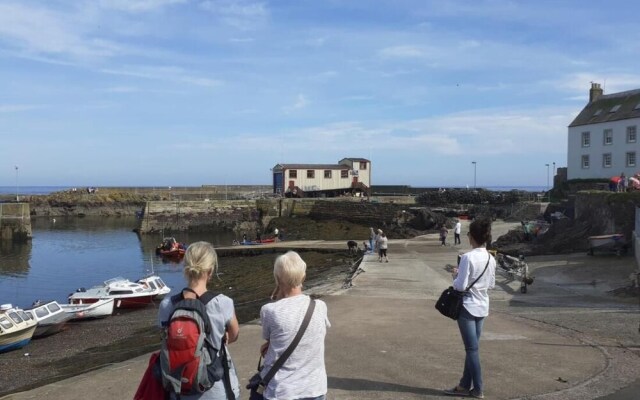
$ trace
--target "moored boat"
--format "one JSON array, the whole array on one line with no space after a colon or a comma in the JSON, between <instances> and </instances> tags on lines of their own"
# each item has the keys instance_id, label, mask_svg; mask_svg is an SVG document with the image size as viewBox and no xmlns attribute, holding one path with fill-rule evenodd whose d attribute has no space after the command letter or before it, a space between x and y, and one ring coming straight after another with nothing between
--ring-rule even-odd
<instances>
[{"instance_id":1,"label":"moored boat","mask_svg":"<svg viewBox=\"0 0 640 400\"><path fill-rule=\"evenodd\" d=\"M137 308L144 307L153 303L153 301L161 298L165 295L170 292L170 288L165 284L159 276L155 275L150 275L137 282L133 282L121 277L110 279L106 281L101 285L93 287L89 289L80 288L69 296L69 304L86 304L94 303L102 299L114 299L114 308Z\"/></svg>"},{"instance_id":2,"label":"moored boat","mask_svg":"<svg viewBox=\"0 0 640 400\"><path fill-rule=\"evenodd\" d=\"M24 310L26 314L38 323L38 324L32 338L45 337L62 331L67 322L71 319L71 315L67 314L56 301L43 302L39 301L34 302L32 308Z\"/></svg>"},{"instance_id":3,"label":"moored boat","mask_svg":"<svg viewBox=\"0 0 640 400\"><path fill-rule=\"evenodd\" d=\"M107 299L100 299L94 303L82 304L60 304L61 308L68 314L70 315L72 320L80 320L94 318L103 318L112 315L115 302L113 298L109 298Z\"/></svg>"},{"instance_id":4,"label":"moored boat","mask_svg":"<svg viewBox=\"0 0 640 400\"><path fill-rule=\"evenodd\" d=\"M14 308L11 304L5 304L0 306L0 353L1 353L24 347L29 343L37 326L37 322L29 317L24 311L18 308Z\"/></svg>"}]
</instances>

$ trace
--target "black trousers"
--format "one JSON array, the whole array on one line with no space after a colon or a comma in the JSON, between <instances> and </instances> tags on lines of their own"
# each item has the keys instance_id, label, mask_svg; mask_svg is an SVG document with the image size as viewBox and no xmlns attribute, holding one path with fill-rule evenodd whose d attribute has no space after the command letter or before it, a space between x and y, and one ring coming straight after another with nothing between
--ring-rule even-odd
<instances>
[{"instance_id":1,"label":"black trousers","mask_svg":"<svg viewBox=\"0 0 640 400\"><path fill-rule=\"evenodd\" d=\"M461 244L460 234L456 233L454 233L454 244Z\"/></svg>"}]
</instances>

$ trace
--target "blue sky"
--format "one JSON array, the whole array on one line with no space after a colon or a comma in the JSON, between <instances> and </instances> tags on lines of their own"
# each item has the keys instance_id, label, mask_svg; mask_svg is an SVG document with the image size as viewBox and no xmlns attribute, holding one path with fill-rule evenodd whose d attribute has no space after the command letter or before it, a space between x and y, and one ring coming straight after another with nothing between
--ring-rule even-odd
<instances>
[{"instance_id":1,"label":"blue sky","mask_svg":"<svg viewBox=\"0 0 640 400\"><path fill-rule=\"evenodd\" d=\"M591 80L604 84L606 93L640 88L640 32L637 27L640 4L630 1L587 2L583 1L305 0L70 0L24 1L0 0L0 186L15 185L17 164L20 185L137 185L270 184L270 168L277 163L333 163L346 156L371 158L374 183L422 186L461 186L473 184L473 161L477 162L477 185L547 185L547 163L566 166L567 126L586 103Z\"/></svg>"}]
</instances>

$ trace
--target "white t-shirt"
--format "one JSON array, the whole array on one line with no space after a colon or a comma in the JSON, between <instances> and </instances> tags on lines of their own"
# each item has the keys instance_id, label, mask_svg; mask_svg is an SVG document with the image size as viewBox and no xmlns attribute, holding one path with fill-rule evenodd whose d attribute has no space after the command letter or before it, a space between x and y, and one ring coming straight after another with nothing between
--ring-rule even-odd
<instances>
[{"instance_id":1,"label":"white t-shirt","mask_svg":"<svg viewBox=\"0 0 640 400\"><path fill-rule=\"evenodd\" d=\"M316 304L310 323L296 348L284 364L276 373L269 383L264 393L264 397L269 400L294 399L320 396L327 394L327 378L324 360L324 341L327 328L331 326L327 316L327 306L322 300L315 300ZM264 339L269 341L269 347L265 356L262 376L264 377L293 340L298 331L308 307L310 299L308 295L298 295L293 297L285 298L263 306L260 313Z\"/></svg>"},{"instance_id":2,"label":"white t-shirt","mask_svg":"<svg viewBox=\"0 0 640 400\"><path fill-rule=\"evenodd\" d=\"M379 249L387 249L388 247L388 238L385 236L378 236L377 243Z\"/></svg>"},{"instance_id":3,"label":"white t-shirt","mask_svg":"<svg viewBox=\"0 0 640 400\"><path fill-rule=\"evenodd\" d=\"M211 322L212 330L209 337L215 347L219 349L221 344L222 337L226 331L226 327L231 320L234 314L234 305L233 300L223 294L219 294L208 303L206 307L207 313ZM185 395L180 396L180 400L226 400L227 398L223 380L214 383L213 387L200 395L195 395L191 396ZM158 314L158 323L160 327L165 326L173 311L173 305L171 301L171 297L165 297L160 304ZM234 365L231 359L231 356L227 348L227 353L230 369L230 380L231 386L237 398L240 394L238 380Z\"/></svg>"},{"instance_id":4,"label":"white t-shirt","mask_svg":"<svg viewBox=\"0 0 640 400\"><path fill-rule=\"evenodd\" d=\"M495 270L496 264L495 260L484 247L479 247L464 254L461 258L458 268L458 274L453 283L454 290L464 291L483 271L489 258L489 263L486 271L482 276L469 291L469 295L465 296L463 300L463 304L466 310L472 315L476 317L486 317L489 312L489 302L488 289L493 289L495 285Z\"/></svg>"},{"instance_id":5,"label":"white t-shirt","mask_svg":"<svg viewBox=\"0 0 640 400\"><path fill-rule=\"evenodd\" d=\"M455 225L454 229L454 233L459 235L461 232L461 223L459 222L458 221Z\"/></svg>"}]
</instances>

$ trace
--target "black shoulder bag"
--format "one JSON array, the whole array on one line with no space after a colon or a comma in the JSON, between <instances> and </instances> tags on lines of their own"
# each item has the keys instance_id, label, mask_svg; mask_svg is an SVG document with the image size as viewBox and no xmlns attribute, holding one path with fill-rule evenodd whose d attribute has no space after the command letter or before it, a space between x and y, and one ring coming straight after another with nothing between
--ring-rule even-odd
<instances>
[{"instance_id":1,"label":"black shoulder bag","mask_svg":"<svg viewBox=\"0 0 640 400\"><path fill-rule=\"evenodd\" d=\"M481 274L467 287L465 291L458 291L451 286L443 291L435 305L435 307L441 314L454 320L457 320L463 307L463 299L468 293L468 292L483 275L488 267L491 256L490 254L486 266Z\"/></svg>"},{"instance_id":2,"label":"black shoulder bag","mask_svg":"<svg viewBox=\"0 0 640 400\"><path fill-rule=\"evenodd\" d=\"M263 379L260 372L256 373L250 380L246 387L250 392L249 400L264 400L263 393L268 384L292 353L300 341L310 322L315 306L315 300L311 299L305 315L300 327L296 335L291 343L282 355L278 359ZM262 369L261 365L262 356L260 356L258 364L258 371Z\"/></svg>"}]
</instances>

